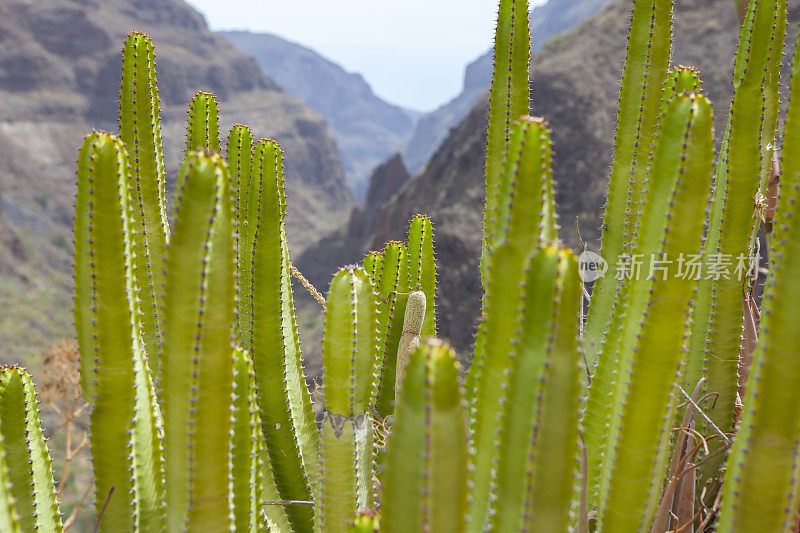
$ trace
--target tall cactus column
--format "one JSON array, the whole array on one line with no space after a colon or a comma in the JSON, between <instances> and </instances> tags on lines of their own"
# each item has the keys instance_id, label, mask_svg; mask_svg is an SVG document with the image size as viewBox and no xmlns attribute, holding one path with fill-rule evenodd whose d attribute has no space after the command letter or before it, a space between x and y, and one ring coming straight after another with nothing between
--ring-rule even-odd
<instances>
[{"instance_id":1,"label":"tall cactus column","mask_svg":"<svg viewBox=\"0 0 800 533\"><path fill-rule=\"evenodd\" d=\"M228 460L231 426L230 401L233 381L232 330L234 315L234 256L229 175L225 162L218 156L199 151L187 157L180 171L181 188L177 194L174 230L168 251L165 308L166 335L163 358L163 394L166 460L166 496L169 531L200 530L222 531L229 528L228 480Z\"/></svg>"},{"instance_id":2,"label":"tall cactus column","mask_svg":"<svg viewBox=\"0 0 800 533\"><path fill-rule=\"evenodd\" d=\"M322 486L318 508L318 522L324 532L348 532L348 523L353 520L358 509L371 509L373 502L373 447L372 440L373 428L371 416L368 411L372 388L374 384L377 314L376 296L366 272L358 267L339 270L332 280L326 304L323 350L324 387L326 410L321 432Z\"/></svg>"}]
</instances>

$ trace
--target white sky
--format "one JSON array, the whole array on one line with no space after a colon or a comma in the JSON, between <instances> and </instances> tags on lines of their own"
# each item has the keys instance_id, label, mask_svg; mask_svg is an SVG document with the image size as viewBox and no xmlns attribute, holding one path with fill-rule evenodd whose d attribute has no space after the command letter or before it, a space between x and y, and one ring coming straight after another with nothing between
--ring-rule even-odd
<instances>
[{"instance_id":1,"label":"white sky","mask_svg":"<svg viewBox=\"0 0 800 533\"><path fill-rule=\"evenodd\" d=\"M432 110L459 93L462 85L464 66L491 47L498 3L494 0L187 0L203 14L213 30L242 29L272 33L314 49L349 70L362 73L378 95L391 102L422 111ZM531 0L532 5L542 4L547 0Z\"/></svg>"}]
</instances>

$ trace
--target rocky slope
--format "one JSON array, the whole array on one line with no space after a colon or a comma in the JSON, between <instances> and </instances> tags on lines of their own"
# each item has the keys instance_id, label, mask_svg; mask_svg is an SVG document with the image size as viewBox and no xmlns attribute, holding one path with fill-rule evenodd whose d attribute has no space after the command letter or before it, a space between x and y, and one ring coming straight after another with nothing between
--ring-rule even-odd
<instances>
[{"instance_id":1,"label":"rocky slope","mask_svg":"<svg viewBox=\"0 0 800 533\"><path fill-rule=\"evenodd\" d=\"M533 57L532 113L548 118L553 129L554 169L561 226L560 237L573 247L578 247L576 218L583 238L596 250L614 136L617 96L624 55L631 1L618 0L571 31L552 41ZM480 229L482 224L484 149L488 103L482 99L451 133L421 174L414 177L376 213L377 226L355 246L351 245L351 255L341 262L358 260L362 249L380 247L384 241L403 237L407 220L416 212L428 213L434 220L439 279L438 320L441 335L450 339L462 352L469 348L479 310L480 290L478 260L480 253ZM733 61L738 35L735 5L729 0L683 0L676 4L676 26L673 63L699 66L704 82L704 90L714 103L718 138L722 133L730 99ZM791 59L793 45L787 44L784 63ZM789 34L797 36L796 23ZM797 12L791 12L792 20L796 22ZM304 256L310 257L313 252L310 248Z\"/></svg>"},{"instance_id":2,"label":"rocky slope","mask_svg":"<svg viewBox=\"0 0 800 533\"><path fill-rule=\"evenodd\" d=\"M416 122L417 113L388 103L378 97L360 74L347 72L341 67L310 49L270 34L233 31L235 32L219 32L239 49L255 57L267 75L288 92L302 99L326 119L337 141L345 168L346 176L358 199L363 199L372 170L391 155L411 134Z\"/></svg>"},{"instance_id":3,"label":"rocky slope","mask_svg":"<svg viewBox=\"0 0 800 533\"><path fill-rule=\"evenodd\" d=\"M352 202L335 143L322 118L299 99L288 95L262 73L256 61L208 30L202 17L181 0L49 0L45 2L6 0L0 3L0 223L0 344L3 348L2 359L17 359L55 343L60 337L71 336L71 236L74 190L74 161L83 136L93 128L116 130L121 43L128 32L137 28L151 34L157 46L157 60L169 184L173 184L184 141L185 105L195 90L212 90L220 99L224 132L234 122L250 123L256 135L276 138L284 147L289 197L289 237L294 250L300 251L327 229L344 221Z\"/></svg>"},{"instance_id":4,"label":"rocky slope","mask_svg":"<svg viewBox=\"0 0 800 533\"><path fill-rule=\"evenodd\" d=\"M470 111L488 89L490 84L493 61L491 49L466 67L462 92L452 100L438 109L421 117L418 124L403 151L403 156L408 167L413 174L419 172L449 133ZM550 38L573 27L611 2L611 0L549 0L546 4L535 7L531 14L531 44L533 52L538 52Z\"/></svg>"}]
</instances>

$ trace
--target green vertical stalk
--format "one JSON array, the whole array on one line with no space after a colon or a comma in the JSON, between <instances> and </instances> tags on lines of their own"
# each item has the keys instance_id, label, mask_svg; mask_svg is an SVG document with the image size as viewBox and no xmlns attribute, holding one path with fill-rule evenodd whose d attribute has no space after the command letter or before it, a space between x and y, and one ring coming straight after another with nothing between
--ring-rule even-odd
<instances>
[{"instance_id":1,"label":"green vertical stalk","mask_svg":"<svg viewBox=\"0 0 800 533\"><path fill-rule=\"evenodd\" d=\"M386 533L414 531L465 532L467 477L467 458L464 417L454 353L452 349L438 341L427 339L412 357L398 403L395 421L388 446L382 512L381 531Z\"/></svg>"},{"instance_id":2,"label":"green vertical stalk","mask_svg":"<svg viewBox=\"0 0 800 533\"><path fill-rule=\"evenodd\" d=\"M204 92L196 92L189 104L187 130L186 155L190 155L198 149L203 149L213 152L220 153L219 127L219 113L217 100L213 94Z\"/></svg>"},{"instance_id":3,"label":"green vertical stalk","mask_svg":"<svg viewBox=\"0 0 800 533\"><path fill-rule=\"evenodd\" d=\"M57 502L52 470L51 456L43 437L38 407L38 402L31 378L25 369L18 367L2 367L0 371L0 442L6 462L2 467L13 466L0 475L10 491L5 497L6 506L13 501L12 515L5 518L9 523L17 521L17 527L23 531L38 531L58 532L62 530L61 518ZM0 517L0 526L5 520ZM12 525L8 530L14 530Z\"/></svg>"},{"instance_id":4,"label":"green vertical stalk","mask_svg":"<svg viewBox=\"0 0 800 533\"><path fill-rule=\"evenodd\" d=\"M800 46L794 56L791 96L783 145L782 187L775 229L775 259L763 301L759 343L754 356L746 392L744 413L728 462L718 529L745 531L790 531L800 509L797 458L800 437L800 412L796 407L800 402L800 361L797 356L797 348L800 344L800 333L795 320L800 311L800 243L796 237L800 229L800 103Z\"/></svg>"},{"instance_id":5,"label":"green vertical stalk","mask_svg":"<svg viewBox=\"0 0 800 533\"><path fill-rule=\"evenodd\" d=\"M253 159L253 178L247 218L254 221L252 252L249 258L245 257L253 273L249 290L252 295L252 331L242 331L243 338L250 336L256 378L258 402L263 431L276 483L282 499L310 501L319 483L319 438L311 406L310 396L303 371L291 283L289 255L284 223L286 205L283 177L283 162L281 149L274 141L260 140L256 146ZM313 511L308 505L287 506L286 511L295 531L310 531L313 527Z\"/></svg>"},{"instance_id":6,"label":"green vertical stalk","mask_svg":"<svg viewBox=\"0 0 800 533\"><path fill-rule=\"evenodd\" d=\"M436 268L433 241L433 230L431 220L426 215L415 215L411 220L408 233L408 255L409 265L408 272L409 280L408 285L410 290L420 290L424 293L428 311L425 316L422 328L422 335L426 337L436 336L435 312Z\"/></svg>"},{"instance_id":7,"label":"green vertical stalk","mask_svg":"<svg viewBox=\"0 0 800 533\"><path fill-rule=\"evenodd\" d=\"M488 285L488 265L491 248L487 240L498 200L498 185L502 174L504 157L507 149L511 122L529 113L530 103L529 82L530 44L528 0L501 0L499 6L494 49L494 69L490 92L490 108L487 141L485 176L485 200L482 251L481 256L481 280L485 289Z\"/></svg>"},{"instance_id":8,"label":"green vertical stalk","mask_svg":"<svg viewBox=\"0 0 800 533\"><path fill-rule=\"evenodd\" d=\"M654 518L661 484L666 469L671 425L675 414L674 386L679 382L688 334L687 318L696 285L696 277L685 272L685 261L700 250L712 170L713 148L713 119L710 103L702 96L682 93L667 104L654 152L643 216L634 253L642 266L633 269L624 284L619 303L623 321L615 341L617 349L600 360L591 387L583 422L585 439L589 455L589 487L591 502L595 497L598 510L598 527L606 531L632 531L647 528ZM611 376L608 380L598 381L598 375Z\"/></svg>"},{"instance_id":9,"label":"green vertical stalk","mask_svg":"<svg viewBox=\"0 0 800 533\"><path fill-rule=\"evenodd\" d=\"M254 196L253 203L258 202L259 189L254 183L252 169L253 147L252 134L249 128L243 125L235 125L229 133L227 143L227 162L231 174L233 194L234 237L236 254L236 334L243 346L248 350L252 348L252 292L248 289L252 287L251 257L254 231L258 221L253 217L257 214L257 209L250 209L250 197Z\"/></svg>"},{"instance_id":10,"label":"green vertical stalk","mask_svg":"<svg viewBox=\"0 0 800 533\"><path fill-rule=\"evenodd\" d=\"M322 349L326 411L321 433L322 488L318 508L322 532L346 532L357 511L371 508L373 504L372 471L373 456L372 435L372 420L368 410L374 379L377 315L376 297L366 271L356 268L340 269L332 280L328 294L325 315L325 326Z\"/></svg>"},{"instance_id":11,"label":"green vertical stalk","mask_svg":"<svg viewBox=\"0 0 800 533\"><path fill-rule=\"evenodd\" d=\"M614 275L621 255L632 251L645 193L652 140L655 134L661 110L662 88L667 76L671 50L673 7L673 0L634 0L626 58L619 95L619 107L613 160L609 181L609 189L603 218L601 254L608 264L608 274L595 282L583 338L590 362L595 364L615 309L619 287Z\"/></svg>"},{"instance_id":12,"label":"green vertical stalk","mask_svg":"<svg viewBox=\"0 0 800 533\"><path fill-rule=\"evenodd\" d=\"M575 458L578 452L579 354L577 340L579 306L581 294L576 256L555 244L538 249L527 272L523 311L518 324L520 331L513 357L508 395L505 403L499 442L497 473L497 487L492 498L491 529L495 531L521 531L524 525L531 531L549 530L566 531L569 525L569 513L576 468Z\"/></svg>"},{"instance_id":13,"label":"green vertical stalk","mask_svg":"<svg viewBox=\"0 0 800 533\"><path fill-rule=\"evenodd\" d=\"M167 474L166 479L167 526L169 531L227 530L230 526L228 496L229 473L228 462L231 433L230 407L233 375L231 344L234 315L234 256L229 174L225 162L218 156L199 151L186 158L181 168L175 210L174 229L167 256L165 315L166 334L163 358L163 396Z\"/></svg>"},{"instance_id":14,"label":"green vertical stalk","mask_svg":"<svg viewBox=\"0 0 800 533\"><path fill-rule=\"evenodd\" d=\"M737 369L743 318L742 293L747 266L753 251L755 235L760 223L754 202L760 184L763 192L771 165L778 104L779 71L786 25L786 0L763 0L751 3L741 34L734 75L734 95L729 114L728 123L717 164L709 227L703 254L704 271L693 308L693 322L688 361L684 383L691 387L704 374L708 379L705 390L719 394L709 414L714 423L725 433L733 430L734 406L737 389ZM703 465L702 473L709 477L715 476L724 459L723 454ZM724 265L727 257L727 275L720 275L713 265ZM713 441L712 452L719 443Z\"/></svg>"},{"instance_id":15,"label":"green vertical stalk","mask_svg":"<svg viewBox=\"0 0 800 533\"><path fill-rule=\"evenodd\" d=\"M133 261L133 270L140 300L142 347L149 359L151 372L158 383L159 372L160 344L162 340L164 270L163 259L166 255L166 248L170 230L166 210L165 177L162 143L158 92L155 68L155 49L149 37L139 32L132 32L126 39L123 50L123 68L120 95L119 115L120 137L125 144L130 156L131 168L130 181L131 228L135 242L136 255Z\"/></svg>"},{"instance_id":16,"label":"green vertical stalk","mask_svg":"<svg viewBox=\"0 0 800 533\"><path fill-rule=\"evenodd\" d=\"M13 488L11 484L11 474L8 465L6 454L5 441L0 431L0 530L10 533L21 533L19 520L20 520L16 507L17 503L13 495Z\"/></svg>"},{"instance_id":17,"label":"green vertical stalk","mask_svg":"<svg viewBox=\"0 0 800 533\"><path fill-rule=\"evenodd\" d=\"M108 499L100 524L101 531L134 530L138 527L159 527L163 522L163 470L158 405L141 341L138 289L133 274L134 244L128 158L122 142L112 135L96 132L87 137L79 154L75 228L75 320L81 354L81 374L87 396L93 405L91 416L91 438L97 497L96 506L98 515Z\"/></svg>"}]
</instances>

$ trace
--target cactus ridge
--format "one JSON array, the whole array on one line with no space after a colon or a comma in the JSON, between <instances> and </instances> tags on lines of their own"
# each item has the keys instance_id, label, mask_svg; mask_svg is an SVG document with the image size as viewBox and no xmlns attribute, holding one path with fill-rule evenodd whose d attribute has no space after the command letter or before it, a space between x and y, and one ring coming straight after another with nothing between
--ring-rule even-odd
<instances>
[{"instance_id":1,"label":"cactus ridge","mask_svg":"<svg viewBox=\"0 0 800 533\"><path fill-rule=\"evenodd\" d=\"M434 251L433 225L427 216L418 214L413 217L409 224L408 237L409 278L408 285L409 290L421 290L425 296L427 310L422 327L422 335L426 337L436 336L435 307L436 279L436 261Z\"/></svg>"},{"instance_id":2,"label":"cactus ridge","mask_svg":"<svg viewBox=\"0 0 800 533\"><path fill-rule=\"evenodd\" d=\"M189 103L186 148L186 155L190 155L198 149L204 149L212 152L221 153L219 135L219 117L218 104L215 96L211 93L197 91Z\"/></svg>"},{"instance_id":3,"label":"cactus ridge","mask_svg":"<svg viewBox=\"0 0 800 533\"><path fill-rule=\"evenodd\" d=\"M5 449L5 441L0 430L0 530L11 533L21 533L20 524L20 518L16 507L17 503L13 495L13 487L11 481L11 471L8 466L7 455Z\"/></svg>"},{"instance_id":4,"label":"cactus ridge","mask_svg":"<svg viewBox=\"0 0 800 533\"><path fill-rule=\"evenodd\" d=\"M0 445L2 457L2 466L0 494L5 506L11 506L8 522L13 523L22 531L32 531L36 530L60 532L62 528L53 478L51 457L43 436L39 415L38 401L31 378L24 368L16 366L0 367ZM26 469L17 465L29 465ZM8 525L9 531L16 526ZM9 490L3 498L4 489ZM15 466L7 470L8 464Z\"/></svg>"}]
</instances>

